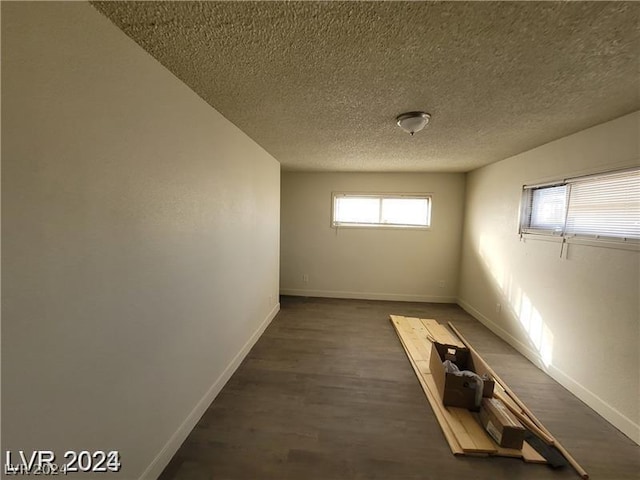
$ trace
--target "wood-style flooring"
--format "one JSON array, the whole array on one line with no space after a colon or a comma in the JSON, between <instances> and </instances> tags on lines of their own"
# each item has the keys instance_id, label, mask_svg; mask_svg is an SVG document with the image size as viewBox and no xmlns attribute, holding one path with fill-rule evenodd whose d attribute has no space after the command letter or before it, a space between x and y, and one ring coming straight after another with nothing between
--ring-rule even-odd
<instances>
[{"instance_id":1,"label":"wood-style flooring","mask_svg":"<svg viewBox=\"0 0 640 480\"><path fill-rule=\"evenodd\" d=\"M640 479L640 449L637 445L456 305L375 301L282 297L280 312L217 397L159 478L163 480L267 480L418 479L422 480L579 479L570 467L560 470L507 458L453 457L389 319L389 314L437 319L441 324L451 320L486 360L590 474L592 479L611 480Z\"/></svg>"}]
</instances>

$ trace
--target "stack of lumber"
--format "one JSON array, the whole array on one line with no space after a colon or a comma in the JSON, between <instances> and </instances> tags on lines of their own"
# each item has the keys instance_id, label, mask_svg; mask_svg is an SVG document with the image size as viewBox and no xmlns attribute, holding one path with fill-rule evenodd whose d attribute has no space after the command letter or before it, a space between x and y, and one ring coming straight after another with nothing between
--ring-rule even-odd
<instances>
[{"instance_id":1,"label":"stack of lumber","mask_svg":"<svg viewBox=\"0 0 640 480\"><path fill-rule=\"evenodd\" d=\"M476 357L495 380L498 390L494 392L494 396L503 402L506 407L511 410L531 433L532 438L540 445L539 451L543 452L548 462L554 466L561 466L567 463L571 465L578 475L585 480L589 479L589 475L564 447L546 428L508 386L482 358L456 328L450 321L449 325L457 335L462 342Z\"/></svg>"},{"instance_id":2,"label":"stack of lumber","mask_svg":"<svg viewBox=\"0 0 640 480\"><path fill-rule=\"evenodd\" d=\"M500 456L522 458L524 462L546 464L547 460L525 441L521 450L511 449L500 447L483 428L473 413L466 409L444 406L429 368L433 342L469 349L483 362L496 381L494 396L502 401L523 423L535 435L549 445L555 445L584 479L589 477L556 441L544 427L519 400L494 372L453 327L458 336L454 335L444 326L433 320L391 315L390 318L444 434L453 454L458 455L491 456Z\"/></svg>"},{"instance_id":3,"label":"stack of lumber","mask_svg":"<svg viewBox=\"0 0 640 480\"><path fill-rule=\"evenodd\" d=\"M432 341L464 348L464 344L445 327L430 319L422 319L391 315L391 320L402 343L428 400L432 407L442 429L445 437L453 453L457 455L495 455L522 458L525 462L540 463L546 463L545 459L539 454L526 442L521 450L508 449L498 446L486 432L470 411L463 408L445 407L440 398L429 368Z\"/></svg>"}]
</instances>

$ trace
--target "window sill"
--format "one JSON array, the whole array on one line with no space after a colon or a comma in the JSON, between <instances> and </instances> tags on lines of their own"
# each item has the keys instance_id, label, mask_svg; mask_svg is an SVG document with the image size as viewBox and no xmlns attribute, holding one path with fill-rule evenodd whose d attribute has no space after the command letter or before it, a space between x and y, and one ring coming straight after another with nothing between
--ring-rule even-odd
<instances>
[{"instance_id":1,"label":"window sill","mask_svg":"<svg viewBox=\"0 0 640 480\"><path fill-rule=\"evenodd\" d=\"M563 239L567 244L590 246L604 248L610 248L631 251L640 251L640 242L637 240L618 240L606 238L589 238L572 236L570 237L564 237L557 235L544 234L524 233L520 237L525 240L544 241L558 243L562 243Z\"/></svg>"},{"instance_id":2,"label":"window sill","mask_svg":"<svg viewBox=\"0 0 640 480\"><path fill-rule=\"evenodd\" d=\"M340 224L336 225L334 224L330 227L337 230L344 229L372 229L395 230L429 230L432 228L429 226L422 226L400 225L373 224Z\"/></svg>"}]
</instances>

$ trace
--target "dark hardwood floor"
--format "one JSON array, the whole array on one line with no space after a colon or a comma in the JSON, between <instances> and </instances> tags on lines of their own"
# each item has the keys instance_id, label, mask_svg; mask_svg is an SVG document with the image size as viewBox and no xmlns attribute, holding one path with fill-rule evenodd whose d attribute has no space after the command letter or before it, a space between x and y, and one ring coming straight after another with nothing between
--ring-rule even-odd
<instances>
[{"instance_id":1,"label":"dark hardwood floor","mask_svg":"<svg viewBox=\"0 0 640 480\"><path fill-rule=\"evenodd\" d=\"M464 335L595 480L640 479L640 447L634 443L456 305L285 297L281 298L281 310L163 472L161 480L211 479L238 480L284 479L289 480L392 479L488 479L579 479L570 467L555 471L546 466L527 464L518 459L453 457L389 319L389 314L433 318L442 323L452 321Z\"/></svg>"}]
</instances>

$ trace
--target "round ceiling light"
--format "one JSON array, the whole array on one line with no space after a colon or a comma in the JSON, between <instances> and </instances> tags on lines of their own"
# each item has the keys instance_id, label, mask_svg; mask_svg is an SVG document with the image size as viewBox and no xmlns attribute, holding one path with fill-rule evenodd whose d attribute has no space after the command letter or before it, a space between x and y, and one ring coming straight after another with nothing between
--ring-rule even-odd
<instances>
[{"instance_id":1,"label":"round ceiling light","mask_svg":"<svg viewBox=\"0 0 640 480\"><path fill-rule=\"evenodd\" d=\"M431 117L429 113L418 111L417 111L400 114L396 119L397 125L401 128L408 133L413 136L415 132L422 130L429 122Z\"/></svg>"}]
</instances>

